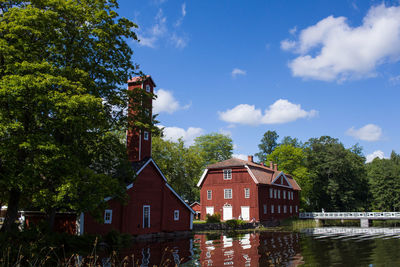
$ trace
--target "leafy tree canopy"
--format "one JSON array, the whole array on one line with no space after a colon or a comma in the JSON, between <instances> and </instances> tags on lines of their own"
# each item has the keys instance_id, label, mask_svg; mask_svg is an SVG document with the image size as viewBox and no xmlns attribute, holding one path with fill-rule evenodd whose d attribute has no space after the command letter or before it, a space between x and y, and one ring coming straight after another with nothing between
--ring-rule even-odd
<instances>
[{"instance_id":1,"label":"leafy tree canopy","mask_svg":"<svg viewBox=\"0 0 400 267\"><path fill-rule=\"evenodd\" d=\"M232 157L233 145L233 141L229 136L217 133L213 133L200 136L195 139L194 147L200 151L204 160L204 166L217 162L221 161L226 160Z\"/></svg>"},{"instance_id":2,"label":"leafy tree canopy","mask_svg":"<svg viewBox=\"0 0 400 267\"><path fill-rule=\"evenodd\" d=\"M267 158L268 155L272 153L276 146L278 145L277 140L280 136L274 131L268 131L266 132L265 132L261 140L261 142L258 146L259 150L259 152L255 154L260 161L261 162L265 162Z\"/></svg>"},{"instance_id":3,"label":"leafy tree canopy","mask_svg":"<svg viewBox=\"0 0 400 267\"><path fill-rule=\"evenodd\" d=\"M121 177L121 167L127 166L125 149L115 134L115 130L125 129L127 120L125 112L128 98L125 88L127 79L132 76L137 68L131 60L132 51L126 40L138 39L133 31L136 25L125 18L119 18L115 10L118 6L115 0L71 0L67 1L39 0L24 1L2 0L0 4L0 104L0 186L7 194L8 213L3 228L7 230L14 221L19 203L31 203L54 215L55 211L65 209L72 209L79 212L93 209L108 195L121 195L122 184L127 177Z\"/></svg>"}]
</instances>

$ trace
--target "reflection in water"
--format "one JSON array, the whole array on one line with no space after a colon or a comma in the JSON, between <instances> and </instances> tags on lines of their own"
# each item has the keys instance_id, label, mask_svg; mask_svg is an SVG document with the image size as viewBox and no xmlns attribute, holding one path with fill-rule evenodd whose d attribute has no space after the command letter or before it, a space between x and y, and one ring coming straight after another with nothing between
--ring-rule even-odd
<instances>
[{"instance_id":1,"label":"reflection in water","mask_svg":"<svg viewBox=\"0 0 400 267\"><path fill-rule=\"evenodd\" d=\"M258 233L252 232L236 235L218 234L202 234L196 235L192 238L176 239L164 242L142 243L137 243L131 248L121 253L121 259L125 257L136 264L129 264L129 266L241 266L332 266L400 266L400 229L390 228L317 228L313 229L306 229L299 233L295 232L264 232ZM105 258L102 262L104 266L109 266L109 259Z\"/></svg>"}]
</instances>

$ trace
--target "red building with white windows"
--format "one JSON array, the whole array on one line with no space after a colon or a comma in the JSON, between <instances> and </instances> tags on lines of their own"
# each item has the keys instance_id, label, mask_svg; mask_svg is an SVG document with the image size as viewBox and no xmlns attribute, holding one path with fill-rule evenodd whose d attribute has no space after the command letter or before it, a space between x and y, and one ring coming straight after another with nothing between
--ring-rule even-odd
<instances>
[{"instance_id":1,"label":"red building with white windows","mask_svg":"<svg viewBox=\"0 0 400 267\"><path fill-rule=\"evenodd\" d=\"M240 218L246 221L260 221L278 220L299 215L299 193L301 189L295 180L288 174L278 171L277 164L270 163L269 167L259 164L253 162L253 157L249 156L247 161L233 158L207 166L207 168L196 186L200 187L201 219L206 220L206 214L220 213L223 220L236 219Z\"/></svg>"},{"instance_id":2,"label":"red building with white windows","mask_svg":"<svg viewBox=\"0 0 400 267\"><path fill-rule=\"evenodd\" d=\"M107 199L108 207L104 212L104 223L97 223L89 213L81 214L80 233L105 234L113 229L123 233L135 235L162 232L183 231L192 230L192 225L194 212L171 187L157 165L151 157L151 132L144 129L137 130L132 129L127 132L127 146L128 156L136 173L136 178L134 182L127 185L128 203L124 205L111 197ZM149 75L144 78L140 77L136 77L128 81L128 90L146 90L146 92L152 93L156 85ZM139 104L143 106L147 116L152 116L151 112L152 108L152 101L151 99L146 103L130 103L131 106ZM130 114L134 120L136 114L131 107Z\"/></svg>"}]
</instances>

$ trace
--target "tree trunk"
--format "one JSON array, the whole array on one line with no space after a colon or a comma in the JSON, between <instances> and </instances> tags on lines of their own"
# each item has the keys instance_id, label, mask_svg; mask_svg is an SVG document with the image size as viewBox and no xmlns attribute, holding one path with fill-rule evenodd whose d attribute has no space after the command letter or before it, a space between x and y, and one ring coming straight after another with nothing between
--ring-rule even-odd
<instances>
[{"instance_id":1,"label":"tree trunk","mask_svg":"<svg viewBox=\"0 0 400 267\"><path fill-rule=\"evenodd\" d=\"M12 229L15 222L18 218L18 208L20 197L21 192L20 191L16 189L12 189L10 192L9 197L8 206L5 218L5 220L2 227L0 231L3 232L10 232Z\"/></svg>"}]
</instances>

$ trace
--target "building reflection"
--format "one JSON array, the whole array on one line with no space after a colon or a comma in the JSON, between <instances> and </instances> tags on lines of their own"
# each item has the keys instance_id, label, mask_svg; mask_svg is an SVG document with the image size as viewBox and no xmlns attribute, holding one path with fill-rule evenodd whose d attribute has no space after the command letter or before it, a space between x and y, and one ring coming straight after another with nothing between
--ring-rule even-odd
<instances>
[{"instance_id":1,"label":"building reflection","mask_svg":"<svg viewBox=\"0 0 400 267\"><path fill-rule=\"evenodd\" d=\"M200 252L199 261L202 266L297 266L304 263L300 254L299 233L282 233L264 232L262 233L248 233L240 235L231 236L227 235L196 235L195 239L200 248Z\"/></svg>"}]
</instances>

